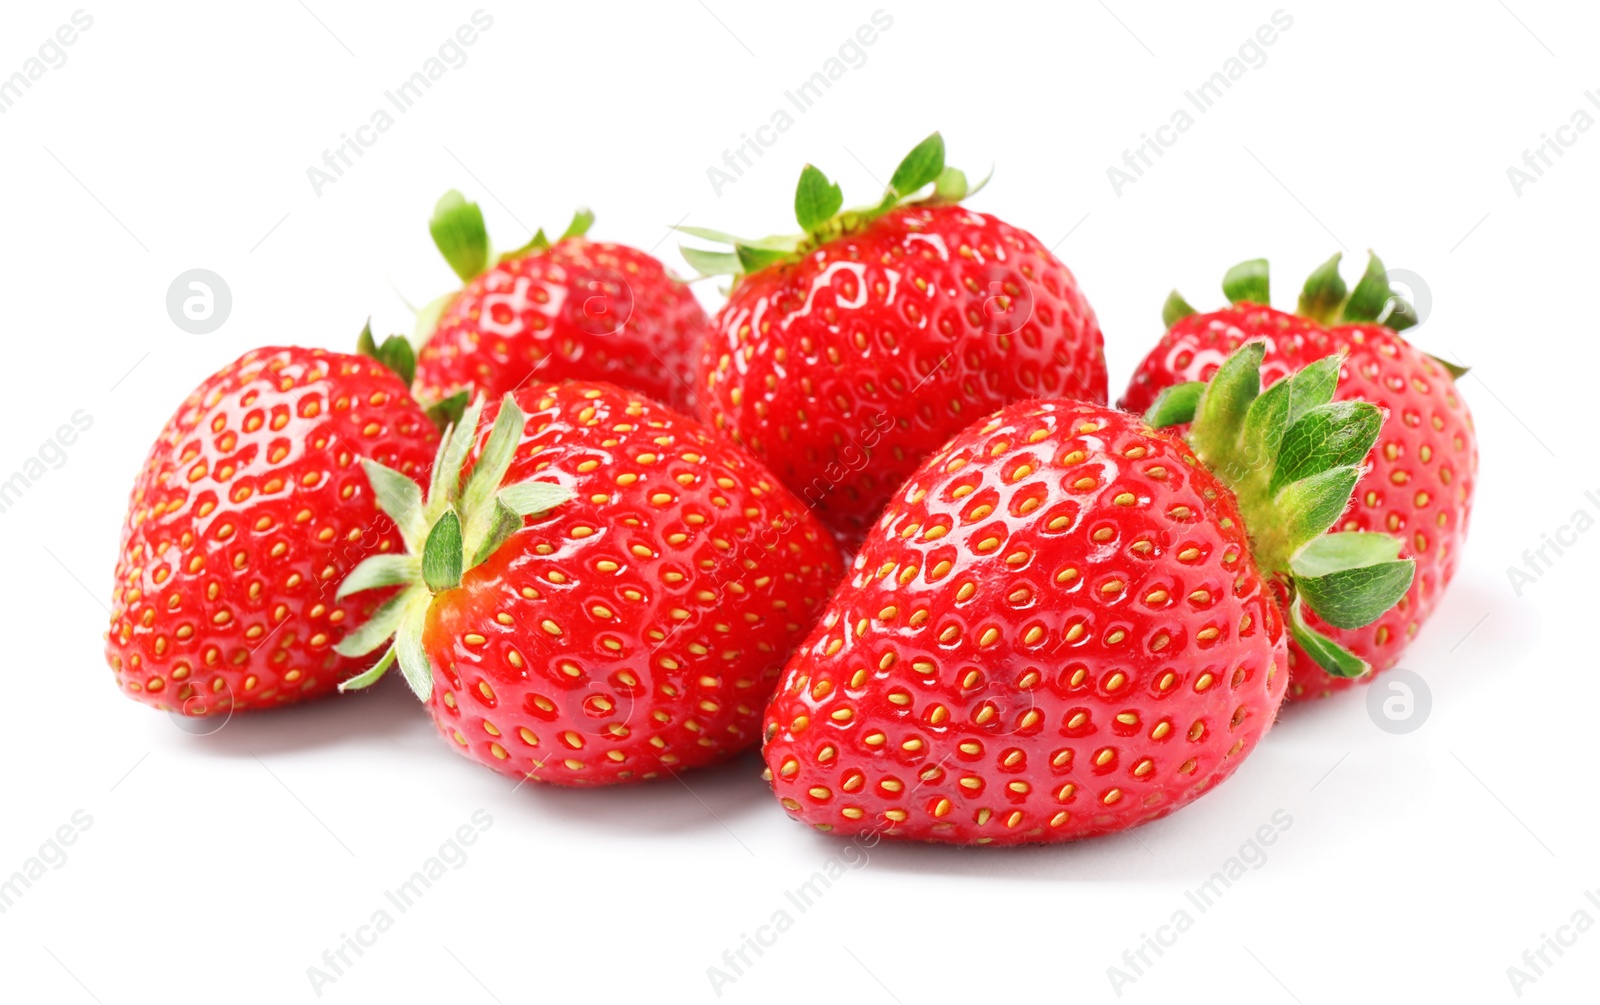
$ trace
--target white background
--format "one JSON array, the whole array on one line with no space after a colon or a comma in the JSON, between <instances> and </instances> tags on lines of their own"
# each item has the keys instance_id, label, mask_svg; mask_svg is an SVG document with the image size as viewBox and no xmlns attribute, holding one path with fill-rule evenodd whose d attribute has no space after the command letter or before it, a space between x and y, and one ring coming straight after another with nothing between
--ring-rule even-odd
<instances>
[{"instance_id":1,"label":"white background","mask_svg":"<svg viewBox=\"0 0 1600 1005\"><path fill-rule=\"evenodd\" d=\"M0 248L6 361L0 478L18 469L79 408L94 425L0 520L5 630L0 876L10 875L80 808L92 819L67 856L0 916L0 970L7 1002L295 1002L316 1000L307 973L479 809L493 818L464 865L441 880L331 986L325 1001L717 1001L706 970L781 908L796 921L721 997L738 1002L1117 1001L1108 973L1280 809L1294 821L1251 871L1121 995L1142 1002L1515 1001L1506 969L1571 918L1600 883L1594 824L1596 666L1592 610L1600 534L1585 535L1517 598L1506 571L1581 510L1600 512L1592 423L1599 128L1583 134L1544 177L1516 193L1506 169L1589 103L1600 22L1584 5L1525 1L1285 3L1294 25L1138 182L1116 193L1105 172L1270 18L1278 3L822 3L485 4L494 26L344 177L317 195L305 174L470 17L477 4L265 0L252 4L103 4L75 45L0 118ZM1035 232L1073 268L1102 320L1115 393L1159 332L1160 302L1175 284L1202 310L1220 302L1219 275L1238 259L1270 255L1281 307L1310 268L1343 247L1352 279L1367 247L1424 278L1434 303L1414 341L1475 368L1460 385L1476 416L1483 461L1470 541L1455 584L1403 661L1432 688L1432 715L1416 733L1391 736L1368 718L1364 691L1290 710L1230 783L1173 817L1117 838L1015 851L879 845L801 915L785 898L842 847L785 819L749 758L653 786L579 793L511 783L449 752L396 677L372 693L234 721L200 737L118 694L100 653L117 537L130 481L158 428L192 385L249 347L282 342L348 348L368 313L387 331L453 281L424 229L434 198L453 185L480 199L503 248L592 204L596 236L638 244L683 267L666 227L679 221L757 235L791 228L792 184L807 159L843 182L848 203L869 200L905 150L937 127L955 163L996 178L972 205ZM706 173L883 4L894 24L745 176L716 195ZM233 315L210 336L180 332L163 305L172 278L202 266L231 285ZM31 0L0 11L0 77L20 69L75 5ZM1523 994L1528 1001L1588 1001L1600 979L1600 932L1588 931Z\"/></svg>"}]
</instances>

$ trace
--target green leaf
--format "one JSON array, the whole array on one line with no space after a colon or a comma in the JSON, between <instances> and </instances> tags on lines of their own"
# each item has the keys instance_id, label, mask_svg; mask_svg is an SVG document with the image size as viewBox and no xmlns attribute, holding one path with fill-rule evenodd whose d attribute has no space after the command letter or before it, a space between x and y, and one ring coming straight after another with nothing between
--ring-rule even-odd
<instances>
[{"instance_id":1,"label":"green leaf","mask_svg":"<svg viewBox=\"0 0 1600 1005\"><path fill-rule=\"evenodd\" d=\"M1254 259L1237 264L1228 270L1223 280L1223 290L1230 303L1248 302L1270 306L1269 268L1267 259Z\"/></svg>"},{"instance_id":2,"label":"green leaf","mask_svg":"<svg viewBox=\"0 0 1600 1005\"><path fill-rule=\"evenodd\" d=\"M1257 339L1240 347L1224 360L1201 396L1189 437L1191 445L1205 463L1231 483L1242 473L1231 469L1243 422L1249 408L1260 392L1260 367L1264 357L1265 343Z\"/></svg>"},{"instance_id":3,"label":"green leaf","mask_svg":"<svg viewBox=\"0 0 1600 1005\"><path fill-rule=\"evenodd\" d=\"M992 179L994 174L995 166L991 163L991 167L984 177L976 184L970 186L963 199L969 199L980 192L989 184Z\"/></svg>"},{"instance_id":4,"label":"green leaf","mask_svg":"<svg viewBox=\"0 0 1600 1005\"><path fill-rule=\"evenodd\" d=\"M338 689L341 694L348 691L364 689L377 682L396 661L397 651L396 647L391 645L385 651L379 661L366 671L338 685Z\"/></svg>"},{"instance_id":5,"label":"green leaf","mask_svg":"<svg viewBox=\"0 0 1600 1005\"><path fill-rule=\"evenodd\" d=\"M1285 381L1290 384L1289 408L1286 417L1289 424L1295 423L1308 411L1331 402L1337 387L1340 372L1345 359L1345 352L1341 351L1306 366Z\"/></svg>"},{"instance_id":6,"label":"green leaf","mask_svg":"<svg viewBox=\"0 0 1600 1005\"><path fill-rule=\"evenodd\" d=\"M462 390L428 407L424 412L433 423L441 431L459 423L470 400L470 392Z\"/></svg>"},{"instance_id":7,"label":"green leaf","mask_svg":"<svg viewBox=\"0 0 1600 1005\"><path fill-rule=\"evenodd\" d=\"M1314 270L1307 280L1300 296L1297 311L1300 315L1324 323L1330 322L1338 312L1346 297L1347 288L1338 271L1342 255L1336 252L1330 259Z\"/></svg>"},{"instance_id":8,"label":"green leaf","mask_svg":"<svg viewBox=\"0 0 1600 1005\"><path fill-rule=\"evenodd\" d=\"M935 181L934 200L947 204L957 204L969 195L969 182L964 172L954 167L946 166Z\"/></svg>"},{"instance_id":9,"label":"green leaf","mask_svg":"<svg viewBox=\"0 0 1600 1005\"><path fill-rule=\"evenodd\" d=\"M1470 368L1456 364L1442 358L1428 354L1431 359L1445 369L1451 376L1455 380L1459 380L1465 376L1470 372Z\"/></svg>"},{"instance_id":10,"label":"green leaf","mask_svg":"<svg viewBox=\"0 0 1600 1005\"><path fill-rule=\"evenodd\" d=\"M680 252L688 264L703 276L730 275L740 275L744 271L738 255L733 252L718 252L708 251L680 244Z\"/></svg>"},{"instance_id":11,"label":"green leaf","mask_svg":"<svg viewBox=\"0 0 1600 1005\"><path fill-rule=\"evenodd\" d=\"M1375 321L1386 311L1392 295L1385 268L1376 254L1369 251L1369 259L1365 272L1344 303L1341 312L1342 319L1346 321L1366 322Z\"/></svg>"},{"instance_id":12,"label":"green leaf","mask_svg":"<svg viewBox=\"0 0 1600 1005\"><path fill-rule=\"evenodd\" d=\"M1330 469L1286 485L1274 495L1273 505L1280 519L1286 551L1292 555L1327 532L1344 512L1360 474L1360 468L1350 465Z\"/></svg>"},{"instance_id":13,"label":"green leaf","mask_svg":"<svg viewBox=\"0 0 1600 1005\"><path fill-rule=\"evenodd\" d=\"M748 274L757 272L769 266L790 259L793 255L788 252L759 248L743 244L736 244L735 250L741 271Z\"/></svg>"},{"instance_id":14,"label":"green leaf","mask_svg":"<svg viewBox=\"0 0 1600 1005\"><path fill-rule=\"evenodd\" d=\"M453 508L445 511L429 532L423 552L421 564L422 576L429 589L435 593L459 587L464 564L463 538L461 521Z\"/></svg>"},{"instance_id":15,"label":"green leaf","mask_svg":"<svg viewBox=\"0 0 1600 1005\"><path fill-rule=\"evenodd\" d=\"M396 335L387 337L381 345L375 344L371 331L370 319L358 338L357 349L358 354L374 359L395 374L409 388L413 380L415 371L415 353L410 343L404 336Z\"/></svg>"},{"instance_id":16,"label":"green leaf","mask_svg":"<svg viewBox=\"0 0 1600 1005\"><path fill-rule=\"evenodd\" d=\"M1196 309L1189 305L1175 288L1169 295L1162 308L1162 321L1169 328L1182 319L1197 313Z\"/></svg>"},{"instance_id":17,"label":"green leaf","mask_svg":"<svg viewBox=\"0 0 1600 1005\"><path fill-rule=\"evenodd\" d=\"M420 571L415 556L408 554L380 554L370 556L357 565L340 584L336 593L336 599L341 600L357 592L413 582L417 579Z\"/></svg>"},{"instance_id":18,"label":"green leaf","mask_svg":"<svg viewBox=\"0 0 1600 1005\"><path fill-rule=\"evenodd\" d=\"M801 228L808 233L816 233L838 213L843 203L842 191L837 183L830 182L822 172L811 164L806 164L802 170L797 187L794 202L795 214Z\"/></svg>"},{"instance_id":19,"label":"green leaf","mask_svg":"<svg viewBox=\"0 0 1600 1005\"><path fill-rule=\"evenodd\" d=\"M574 498L575 494L564 486L551 482L530 480L512 484L500 490L497 497L509 510L521 517L545 512Z\"/></svg>"},{"instance_id":20,"label":"green leaf","mask_svg":"<svg viewBox=\"0 0 1600 1005\"><path fill-rule=\"evenodd\" d=\"M1344 532L1324 535L1306 545L1290 562L1297 590L1307 605L1329 624L1348 629L1364 627L1392 608L1408 591L1414 576L1414 561L1399 558L1400 540L1384 534L1365 532Z\"/></svg>"},{"instance_id":21,"label":"green leaf","mask_svg":"<svg viewBox=\"0 0 1600 1005\"><path fill-rule=\"evenodd\" d=\"M433 597L426 591L418 590L409 600L396 633L395 650L402 673L411 689L421 700L426 701L431 697L433 685L432 663L427 654L422 639L426 623L426 616Z\"/></svg>"},{"instance_id":22,"label":"green leaf","mask_svg":"<svg viewBox=\"0 0 1600 1005\"><path fill-rule=\"evenodd\" d=\"M443 294L431 301L416 313L414 325L410 340L415 348L425 346L437 328L439 319L457 295L457 290Z\"/></svg>"},{"instance_id":23,"label":"green leaf","mask_svg":"<svg viewBox=\"0 0 1600 1005\"><path fill-rule=\"evenodd\" d=\"M1195 381L1169 386L1162 391L1155 402L1145 414L1144 421L1151 427L1158 428L1192 422L1199 402L1206 387L1205 382Z\"/></svg>"},{"instance_id":24,"label":"green leaf","mask_svg":"<svg viewBox=\"0 0 1600 1005\"><path fill-rule=\"evenodd\" d=\"M474 567L486 560L514 533L522 527L524 518L509 508L500 498L496 497L491 504L492 515L482 539L472 554L471 563Z\"/></svg>"},{"instance_id":25,"label":"green leaf","mask_svg":"<svg viewBox=\"0 0 1600 1005\"><path fill-rule=\"evenodd\" d=\"M362 459L361 463L380 509L393 519L408 545L420 541L427 530L424 517L421 487L409 477L370 459Z\"/></svg>"},{"instance_id":26,"label":"green leaf","mask_svg":"<svg viewBox=\"0 0 1600 1005\"><path fill-rule=\"evenodd\" d=\"M534 234L527 243L519 248L501 255L499 261L505 261L537 253L543 253L549 251L552 244L541 227Z\"/></svg>"},{"instance_id":27,"label":"green leaf","mask_svg":"<svg viewBox=\"0 0 1600 1005\"><path fill-rule=\"evenodd\" d=\"M1390 535L1372 532L1351 531L1324 535L1308 543L1291 561L1291 570L1298 577L1315 578L1350 569L1392 561L1398 558L1401 542Z\"/></svg>"},{"instance_id":28,"label":"green leaf","mask_svg":"<svg viewBox=\"0 0 1600 1005\"><path fill-rule=\"evenodd\" d=\"M731 245L738 243L751 243L728 233L712 229L689 225L675 225L672 229L687 235L716 243Z\"/></svg>"},{"instance_id":29,"label":"green leaf","mask_svg":"<svg viewBox=\"0 0 1600 1005\"><path fill-rule=\"evenodd\" d=\"M483 272L488 265L489 243L481 210L477 204L466 201L460 192L452 189L439 199L429 224L430 232L437 247L452 269L464 282L468 282Z\"/></svg>"},{"instance_id":30,"label":"green leaf","mask_svg":"<svg viewBox=\"0 0 1600 1005\"><path fill-rule=\"evenodd\" d=\"M457 498L461 487L461 473L466 459L476 438L477 428L484 403L481 396L464 411L460 422L448 430L442 441L431 477L428 499L430 517L434 516Z\"/></svg>"},{"instance_id":31,"label":"green leaf","mask_svg":"<svg viewBox=\"0 0 1600 1005\"><path fill-rule=\"evenodd\" d=\"M560 240L565 240L569 238L585 236L595 220L595 214L588 207L581 207L575 211L574 215L566 229L562 234Z\"/></svg>"},{"instance_id":32,"label":"green leaf","mask_svg":"<svg viewBox=\"0 0 1600 1005\"><path fill-rule=\"evenodd\" d=\"M1405 559L1352 568L1318 577L1295 576L1296 588L1306 604L1324 621L1339 628L1352 629L1364 627L1374 622L1404 597L1414 578L1414 560Z\"/></svg>"},{"instance_id":33,"label":"green leaf","mask_svg":"<svg viewBox=\"0 0 1600 1005\"><path fill-rule=\"evenodd\" d=\"M1244 417L1240 445L1240 450L1249 469L1269 473L1278 455L1282 440L1289 426L1288 416L1292 391L1292 380L1286 379L1278 382L1264 391L1252 401Z\"/></svg>"},{"instance_id":34,"label":"green leaf","mask_svg":"<svg viewBox=\"0 0 1600 1005\"><path fill-rule=\"evenodd\" d=\"M354 658L368 654L394 636L412 595L421 588L405 591L381 605L366 622L346 634L334 647L335 652L342 656Z\"/></svg>"},{"instance_id":35,"label":"green leaf","mask_svg":"<svg viewBox=\"0 0 1600 1005\"><path fill-rule=\"evenodd\" d=\"M1375 444L1383 421L1381 409L1365 401L1345 401L1327 404L1309 410L1290 427L1284 437L1269 486L1269 492L1275 493L1283 486L1334 467L1359 464Z\"/></svg>"},{"instance_id":36,"label":"green leaf","mask_svg":"<svg viewBox=\"0 0 1600 1005\"><path fill-rule=\"evenodd\" d=\"M891 179L890 190L900 200L914 194L926 185L937 180L944 169L945 159L945 146L941 133L935 132L918 144L902 161L896 169Z\"/></svg>"},{"instance_id":37,"label":"green leaf","mask_svg":"<svg viewBox=\"0 0 1600 1005\"><path fill-rule=\"evenodd\" d=\"M1390 297L1388 309L1379 317L1378 322L1396 332L1404 331L1415 326L1420 323L1420 319L1415 308L1401 296L1394 295Z\"/></svg>"},{"instance_id":38,"label":"green leaf","mask_svg":"<svg viewBox=\"0 0 1600 1005\"><path fill-rule=\"evenodd\" d=\"M730 245L743 245L748 247L772 250L795 251L807 238L807 234L788 234L772 235L757 239L742 238L712 229L693 226L677 226L672 228L688 235L712 242Z\"/></svg>"},{"instance_id":39,"label":"green leaf","mask_svg":"<svg viewBox=\"0 0 1600 1005\"><path fill-rule=\"evenodd\" d=\"M459 509L464 518L463 533L466 553L475 555L494 522L495 512L492 500L511 465L523 434L526 417L508 393L503 399L487 440L462 491Z\"/></svg>"},{"instance_id":40,"label":"green leaf","mask_svg":"<svg viewBox=\"0 0 1600 1005\"><path fill-rule=\"evenodd\" d=\"M1301 600L1297 598L1290 606L1288 621L1291 635L1304 651L1324 670L1332 676L1348 678L1356 678L1365 675L1371 668L1369 664L1333 640L1312 628L1305 621Z\"/></svg>"}]
</instances>

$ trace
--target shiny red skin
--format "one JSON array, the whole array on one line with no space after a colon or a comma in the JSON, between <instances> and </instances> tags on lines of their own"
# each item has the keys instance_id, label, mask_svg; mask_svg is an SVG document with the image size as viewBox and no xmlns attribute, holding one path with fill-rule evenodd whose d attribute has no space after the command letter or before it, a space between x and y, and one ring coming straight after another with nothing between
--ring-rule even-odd
<instances>
[{"instance_id":1,"label":"shiny red skin","mask_svg":"<svg viewBox=\"0 0 1600 1005\"><path fill-rule=\"evenodd\" d=\"M1252 557L1233 495L1196 461L1186 444L1105 406L1066 401L1017 403L963 432L922 466L886 510L809 640L789 664L767 712L764 754L777 796L793 817L822 830L962 844L1054 842L1114 832L1159 818L1203 794L1232 773L1271 725L1285 692L1287 652L1282 614Z\"/></svg>"},{"instance_id":2,"label":"shiny red skin","mask_svg":"<svg viewBox=\"0 0 1600 1005\"><path fill-rule=\"evenodd\" d=\"M404 549L398 531L376 505L359 461L365 457L425 480L439 436L398 377L372 359L314 349L272 347L253 350L208 378L188 397L161 431L135 481L118 556L106 655L120 689L138 701L193 717L269 707L323 695L371 664L374 658L346 659L332 650L350 627L363 622L388 594L374 591L338 602L335 588L352 568L371 554Z\"/></svg>"},{"instance_id":3,"label":"shiny red skin","mask_svg":"<svg viewBox=\"0 0 1600 1005\"><path fill-rule=\"evenodd\" d=\"M1032 234L961 206L913 206L889 212L858 232L827 243L799 260L742 277L717 315L700 361L701 406L704 419L748 446L799 496L815 507L848 546L859 542L894 491L925 457L971 422L1010 402L1028 398L1066 396L1104 403L1107 392L1102 335L1092 310L1071 273Z\"/></svg>"},{"instance_id":4,"label":"shiny red skin","mask_svg":"<svg viewBox=\"0 0 1600 1005\"><path fill-rule=\"evenodd\" d=\"M1433 611L1453 575L1466 538L1477 469L1477 447L1472 418L1448 371L1387 327L1371 324L1327 326L1267 307L1245 304L1225 310L1189 316L1177 322L1139 366L1120 405L1142 414L1164 387L1180 382L1209 379L1225 357L1246 340L1265 338L1268 345L1261 374L1264 386L1344 348L1349 354L1335 396L1339 400L1364 399L1387 410L1388 416L1345 513L1332 531L1362 530L1392 534L1403 541L1401 555L1416 560L1414 584L1397 606L1365 629L1334 629L1310 614L1307 621L1383 671L1395 665L1407 645ZM1290 698L1321 697L1373 680L1374 673L1355 679L1330 676L1290 642Z\"/></svg>"},{"instance_id":5,"label":"shiny red skin","mask_svg":"<svg viewBox=\"0 0 1600 1005\"><path fill-rule=\"evenodd\" d=\"M598 382L523 387L514 397L529 419L507 482L537 477L572 488L576 498L529 522L482 564L467 571L460 588L435 596L423 638L436 670L429 708L442 735L463 754L507 775L572 786L638 781L720 761L758 741L761 712L792 649L804 638L842 572L842 559L828 531L746 451L637 394ZM486 408L485 431L499 403Z\"/></svg>"},{"instance_id":6,"label":"shiny red skin","mask_svg":"<svg viewBox=\"0 0 1600 1005\"><path fill-rule=\"evenodd\" d=\"M622 245L569 237L542 253L529 253L501 262L470 282L449 302L432 334L418 353L415 390L420 400L436 402L463 388L475 388L494 400L523 384L565 380L607 381L639 391L691 415L694 407L690 374L709 321L686 284L669 275L660 261L645 252Z\"/></svg>"}]
</instances>

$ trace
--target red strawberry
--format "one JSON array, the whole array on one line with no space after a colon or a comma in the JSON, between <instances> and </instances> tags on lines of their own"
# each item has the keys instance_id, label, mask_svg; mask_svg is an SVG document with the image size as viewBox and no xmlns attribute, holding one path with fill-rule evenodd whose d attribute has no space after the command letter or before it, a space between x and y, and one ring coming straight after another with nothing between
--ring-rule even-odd
<instances>
[{"instance_id":1,"label":"red strawberry","mask_svg":"<svg viewBox=\"0 0 1600 1005\"><path fill-rule=\"evenodd\" d=\"M1296 597L1289 619L1295 632L1306 603L1342 621L1374 616L1405 590L1411 563L1393 560L1395 542L1380 535L1322 535L1355 480L1351 458L1363 455L1382 418L1371 405L1327 405L1335 370L1322 365L1259 397L1260 343L1243 348L1204 391L1193 436L1199 451L1127 414L1087 402L1035 401L1014 404L962 432L921 466L887 507L813 634L789 664L767 712L764 754L776 793L791 815L820 829L957 843L1017 843L1064 840L1115 831L1164 816L1231 775L1272 723L1287 684L1285 620L1268 577L1281 575ZM1251 541L1252 519L1277 531ZM1161 420L1183 411L1174 401Z\"/></svg>"},{"instance_id":2,"label":"red strawberry","mask_svg":"<svg viewBox=\"0 0 1600 1005\"><path fill-rule=\"evenodd\" d=\"M1477 467L1476 440L1471 416L1453 381L1462 371L1421 352L1395 333L1416 323L1408 305L1392 294L1381 262L1373 255L1363 278L1348 296L1338 273L1338 254L1309 279L1296 316L1265 306L1268 300L1266 262L1256 261L1237 266L1223 286L1234 306L1200 315L1174 294L1165 313L1170 329L1140 365L1120 406L1143 412L1161 390L1182 382L1207 379L1227 354L1249 339L1266 338L1268 346L1262 380L1269 385L1310 362L1341 352L1347 355L1336 398L1368 400L1391 414L1337 529L1382 531L1402 538L1404 555L1416 559L1417 575L1409 594L1381 620L1358 630L1333 629L1313 619L1312 623L1380 671L1392 666L1433 610L1451 578L1466 536ZM1291 697L1321 696L1369 679L1330 675L1297 646L1290 645Z\"/></svg>"},{"instance_id":3,"label":"red strawberry","mask_svg":"<svg viewBox=\"0 0 1600 1005\"><path fill-rule=\"evenodd\" d=\"M683 412L694 410L688 375L709 321L687 286L667 273L660 260L629 246L588 240L585 235L594 218L586 209L579 212L560 239L550 242L541 229L527 246L492 260L480 209L453 190L439 200L430 228L439 248L466 286L441 298L420 313L418 330L417 395L431 404L472 389L495 399L528 381L605 380L638 390Z\"/></svg>"},{"instance_id":4,"label":"red strawberry","mask_svg":"<svg viewBox=\"0 0 1600 1005\"><path fill-rule=\"evenodd\" d=\"M880 204L840 213L841 191L809 164L801 175L795 204L802 235L746 243L714 232L683 228L695 236L732 242L736 250L721 255L685 248L685 256L703 272L735 274L729 301L716 316L700 362L701 410L707 421L746 444L851 544L860 539L902 480L930 453L971 421L1011 401L1040 396L1070 396L1096 402L1107 400L1103 341L1095 317L1071 273L1032 234L958 204L968 193L965 175L944 165L944 143L937 132L906 157ZM914 198L932 183L932 195Z\"/></svg>"},{"instance_id":5,"label":"red strawberry","mask_svg":"<svg viewBox=\"0 0 1600 1005\"><path fill-rule=\"evenodd\" d=\"M370 559L341 586L341 596L378 586L405 584L401 594L347 640L342 650L356 656L396 639L376 668L349 686L366 686L396 660L444 735L462 753L503 773L567 786L633 781L715 762L757 742L761 711L791 650L805 636L842 569L837 547L824 528L744 450L637 394L602 383L527 385L478 419L481 403L469 409L439 455L428 497L407 479L372 462L365 466L380 499L401 525L410 552Z\"/></svg>"},{"instance_id":6,"label":"red strawberry","mask_svg":"<svg viewBox=\"0 0 1600 1005\"><path fill-rule=\"evenodd\" d=\"M107 656L120 687L137 700L192 716L269 707L325 694L370 663L334 652L347 629L370 615L382 596L336 600L336 585L364 558L396 549L402 541L392 522L379 511L358 462L370 459L412 474L425 475L439 435L408 394L406 381L370 358L299 348L265 348L251 351L207 379L186 399L158 436L134 485L117 564Z\"/></svg>"}]
</instances>

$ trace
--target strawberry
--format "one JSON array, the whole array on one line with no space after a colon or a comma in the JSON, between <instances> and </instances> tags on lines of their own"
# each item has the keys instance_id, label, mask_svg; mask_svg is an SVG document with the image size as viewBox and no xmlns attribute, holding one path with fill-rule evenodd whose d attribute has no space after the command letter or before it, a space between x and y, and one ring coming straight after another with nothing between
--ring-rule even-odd
<instances>
[{"instance_id":1,"label":"strawberry","mask_svg":"<svg viewBox=\"0 0 1600 1005\"><path fill-rule=\"evenodd\" d=\"M1009 844L1065 840L1116 831L1161 817L1208 791L1232 773L1270 727L1286 689L1286 628L1311 644L1337 648L1303 624L1307 605L1344 624L1374 617L1405 591L1412 564L1395 558L1396 541L1378 534L1322 534L1344 503L1382 415L1365 403L1330 404L1337 365L1315 364L1267 393L1259 393L1260 342L1231 356L1208 386L1183 385L1156 418L1166 424L1200 414L1190 435L1195 448L1129 414L1091 403L1058 400L1015 403L963 431L921 465L888 505L812 635L791 660L766 713L764 755L777 796L792 816L820 829L954 843ZM1292 599L1285 616L1274 594L1278 582Z\"/></svg>"},{"instance_id":2,"label":"strawberry","mask_svg":"<svg viewBox=\"0 0 1600 1005\"><path fill-rule=\"evenodd\" d=\"M335 649L349 627L369 616L382 596L349 601L334 596L339 581L366 557L396 550L402 541L393 523L379 511L358 463L369 459L423 477L439 436L408 392L409 371L400 376L369 358L301 348L254 349L208 378L187 398L163 428L135 481L122 537L106 654L119 686L134 699L191 716L272 707L325 694L370 662L339 655ZM409 360L403 337L384 343L388 359Z\"/></svg>"},{"instance_id":3,"label":"strawberry","mask_svg":"<svg viewBox=\"0 0 1600 1005\"><path fill-rule=\"evenodd\" d=\"M842 571L837 546L824 528L743 449L636 393L598 382L527 385L488 408L475 403L444 441L427 495L415 482L372 461L365 464L375 492L406 538L407 552L370 558L341 585L340 596L398 584L404 589L341 645L341 651L357 657L395 640L373 671L345 686L366 687L396 661L446 739L462 753L504 774L573 786L634 781L718 761L756 742L762 709L791 650L804 637Z\"/></svg>"},{"instance_id":4,"label":"strawberry","mask_svg":"<svg viewBox=\"0 0 1600 1005\"><path fill-rule=\"evenodd\" d=\"M1032 234L958 204L970 193L963 173L944 164L944 140L935 132L902 161L880 203L840 213L841 190L812 165L802 171L794 205L803 234L748 242L715 231L681 228L696 237L733 243L733 252L716 253L684 248L685 257L704 273L735 276L728 301L715 317L699 363L704 420L745 444L849 543L857 543L897 487L922 459L974 419L1014 400L1042 396L1070 396L1101 403L1107 399L1102 333L1072 274Z\"/></svg>"},{"instance_id":5,"label":"strawberry","mask_svg":"<svg viewBox=\"0 0 1600 1005\"><path fill-rule=\"evenodd\" d=\"M1471 415L1454 382L1465 371L1420 352L1396 333L1416 323L1413 310L1390 289L1381 260L1372 255L1363 278L1349 294L1338 272L1338 254L1314 273L1301 296L1297 315L1270 308L1266 261L1246 262L1232 270L1223 287L1233 306L1200 315L1174 292L1164 313L1169 330L1137 369L1120 406L1143 412L1161 390L1182 382L1207 379L1225 356L1247 340L1263 338L1268 344L1263 380L1270 385L1310 362L1341 352L1346 357L1337 399L1371 401L1392 415L1369 457L1347 510L1334 525L1339 530L1371 530L1394 534L1405 542L1401 553L1417 561L1416 580L1405 598L1381 620L1357 630L1333 628L1312 617L1311 622L1379 671L1393 666L1437 604L1453 574L1466 536L1477 467L1477 446ZM1320 697L1370 679L1329 673L1300 647L1290 645L1290 697Z\"/></svg>"},{"instance_id":6,"label":"strawberry","mask_svg":"<svg viewBox=\"0 0 1600 1005\"><path fill-rule=\"evenodd\" d=\"M493 259L480 208L452 190L439 200L429 228L438 247L465 286L436 300L418 314L417 396L437 404L457 396L456 415L472 389L495 399L528 381L605 380L635 389L686 412L694 409L688 375L709 321L687 286L669 274L659 259L629 246L586 239L594 214L581 209L561 237L552 243L541 229L526 246Z\"/></svg>"}]
</instances>

